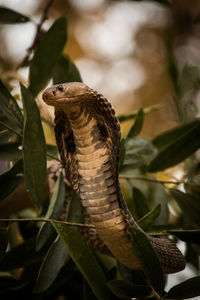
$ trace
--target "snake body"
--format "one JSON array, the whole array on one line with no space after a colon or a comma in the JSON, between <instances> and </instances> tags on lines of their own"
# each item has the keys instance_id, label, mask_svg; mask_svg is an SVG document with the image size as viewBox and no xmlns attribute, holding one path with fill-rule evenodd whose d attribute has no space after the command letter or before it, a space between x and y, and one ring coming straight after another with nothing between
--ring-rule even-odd
<instances>
[{"instance_id":1,"label":"snake body","mask_svg":"<svg viewBox=\"0 0 200 300\"><path fill-rule=\"evenodd\" d=\"M66 176L69 180L71 185L78 195L98 234L114 257L130 269L141 269L141 266L133 250L131 239L126 229L130 226L142 230L137 224L130 213L121 192L118 179L118 165L120 138L120 127L119 122L111 105L103 96L82 83L66 83L53 86L45 90L43 94L43 99L46 103L55 107L55 134L57 143L61 158L66 170ZM182 270L185 266L185 261L183 256L174 243L166 238L158 238L152 237L146 234L157 254L162 266L164 273L173 273Z\"/></svg>"}]
</instances>

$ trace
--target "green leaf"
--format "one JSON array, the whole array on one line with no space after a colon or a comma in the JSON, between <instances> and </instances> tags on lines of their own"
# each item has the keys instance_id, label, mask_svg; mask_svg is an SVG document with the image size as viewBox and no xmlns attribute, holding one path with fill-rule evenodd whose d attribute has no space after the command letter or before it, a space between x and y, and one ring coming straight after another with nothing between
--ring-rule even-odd
<instances>
[{"instance_id":1,"label":"green leaf","mask_svg":"<svg viewBox=\"0 0 200 300\"><path fill-rule=\"evenodd\" d=\"M22 150L19 149L19 146L22 146L18 142L14 143L2 144L0 146L0 154L1 160L12 161L23 158L22 157Z\"/></svg>"},{"instance_id":2,"label":"green leaf","mask_svg":"<svg viewBox=\"0 0 200 300\"><path fill-rule=\"evenodd\" d=\"M64 244L62 240L58 236L54 242L49 249L46 255L43 260L42 264L40 268L38 276L34 290L35 293L40 293L44 291L50 287L57 277L61 269L66 263L69 258Z\"/></svg>"},{"instance_id":3,"label":"green leaf","mask_svg":"<svg viewBox=\"0 0 200 300\"><path fill-rule=\"evenodd\" d=\"M30 19L28 17L21 14L15 11L5 7L1 6L0 7L0 24L7 24L20 23L24 23L30 21Z\"/></svg>"},{"instance_id":4,"label":"green leaf","mask_svg":"<svg viewBox=\"0 0 200 300\"><path fill-rule=\"evenodd\" d=\"M116 280L110 280L107 284L113 293L115 295L123 299L127 299L139 297L140 298L146 297L152 294L152 290L149 286L143 285L137 285L133 283L128 281Z\"/></svg>"},{"instance_id":5,"label":"green leaf","mask_svg":"<svg viewBox=\"0 0 200 300\"><path fill-rule=\"evenodd\" d=\"M182 136L184 136L186 132L190 131L192 129L197 127L195 126L199 126L200 122L200 121L196 119L191 122L177 126L160 134L153 139L152 142L159 150L161 150L173 143Z\"/></svg>"},{"instance_id":6,"label":"green leaf","mask_svg":"<svg viewBox=\"0 0 200 300\"><path fill-rule=\"evenodd\" d=\"M142 128L144 119L144 114L143 109L140 109L138 112L134 123L130 129L127 135L128 138L132 138L138 135L140 132Z\"/></svg>"},{"instance_id":7,"label":"green leaf","mask_svg":"<svg viewBox=\"0 0 200 300\"><path fill-rule=\"evenodd\" d=\"M196 276L181 283L171 288L167 294L166 299L185 299L192 298L198 296L200 296L200 276Z\"/></svg>"},{"instance_id":8,"label":"green leaf","mask_svg":"<svg viewBox=\"0 0 200 300\"><path fill-rule=\"evenodd\" d=\"M68 212L67 217L67 221L70 222L82 223L83 221L83 208L80 200L74 191L72 189L70 197L71 196ZM75 230L77 229L76 227Z\"/></svg>"},{"instance_id":9,"label":"green leaf","mask_svg":"<svg viewBox=\"0 0 200 300\"><path fill-rule=\"evenodd\" d=\"M199 202L200 204L199 198L194 197L191 195L187 194L175 189L171 189L169 190L173 197L176 201L180 207L183 213L184 217L188 219L189 223L199 226L200 220L200 207Z\"/></svg>"},{"instance_id":10,"label":"green leaf","mask_svg":"<svg viewBox=\"0 0 200 300\"><path fill-rule=\"evenodd\" d=\"M189 243L193 243L200 244L200 230L169 230L167 231L170 235L171 234L175 236L181 240Z\"/></svg>"},{"instance_id":11,"label":"green leaf","mask_svg":"<svg viewBox=\"0 0 200 300\"><path fill-rule=\"evenodd\" d=\"M155 172L163 170L178 164L195 152L200 146L200 139L199 135L200 127L200 122L197 122L191 129L185 132L185 134L184 134L160 151L150 163L149 166L148 171L151 172Z\"/></svg>"},{"instance_id":12,"label":"green leaf","mask_svg":"<svg viewBox=\"0 0 200 300\"><path fill-rule=\"evenodd\" d=\"M159 203L155 208L148 213L142 218L137 222L140 227L145 231L147 231L149 227L153 224L154 220L160 215L161 210L161 206Z\"/></svg>"},{"instance_id":13,"label":"green leaf","mask_svg":"<svg viewBox=\"0 0 200 300\"><path fill-rule=\"evenodd\" d=\"M74 63L67 57L61 56L60 60L58 62L55 67L53 71L53 83L56 84L68 82L82 82L82 80L79 71Z\"/></svg>"},{"instance_id":14,"label":"green leaf","mask_svg":"<svg viewBox=\"0 0 200 300\"><path fill-rule=\"evenodd\" d=\"M145 234L140 230L138 230L134 228L129 228L127 233L130 233L132 240L132 246L141 265L145 274L149 280L150 283L154 290L160 295L162 295L164 290L165 282L163 274L158 257L153 248L150 242Z\"/></svg>"},{"instance_id":15,"label":"green leaf","mask_svg":"<svg viewBox=\"0 0 200 300\"><path fill-rule=\"evenodd\" d=\"M144 139L133 139L127 138L125 141L125 146L126 150L125 157L123 165L125 166L127 165L131 165L132 168L141 166L146 162L148 161L155 155L156 151L155 147L148 141Z\"/></svg>"},{"instance_id":16,"label":"green leaf","mask_svg":"<svg viewBox=\"0 0 200 300\"><path fill-rule=\"evenodd\" d=\"M23 180L23 161L22 159L18 161L17 161L13 167L11 169L4 173L0 175L0 188L1 192L0 196L0 200L4 199L5 197L14 191L14 190Z\"/></svg>"},{"instance_id":17,"label":"green leaf","mask_svg":"<svg viewBox=\"0 0 200 300\"><path fill-rule=\"evenodd\" d=\"M87 281L96 297L103 300L108 299L112 299L108 288L106 285L106 278L101 268L91 250L83 239L79 232L74 230L68 226L54 221L50 221L62 239L69 254L72 258L78 268Z\"/></svg>"},{"instance_id":18,"label":"green leaf","mask_svg":"<svg viewBox=\"0 0 200 300\"><path fill-rule=\"evenodd\" d=\"M33 98L28 89L21 85L21 90L24 109L24 123L23 146L24 175L27 187L27 191L33 203L37 208L40 203L43 197L45 184L46 180L46 146L44 134L41 122L40 115L38 108Z\"/></svg>"},{"instance_id":19,"label":"green leaf","mask_svg":"<svg viewBox=\"0 0 200 300\"><path fill-rule=\"evenodd\" d=\"M65 199L65 185L64 178L62 173L61 171L56 182L53 193L50 203L49 207L45 216L45 218L50 219L58 219L61 215ZM55 232L54 229L50 223L46 222L41 227L37 237L36 250L39 251L47 242L53 236L55 236Z\"/></svg>"},{"instance_id":20,"label":"green leaf","mask_svg":"<svg viewBox=\"0 0 200 300\"><path fill-rule=\"evenodd\" d=\"M132 189L133 201L134 211L134 215L135 215L137 219L141 218L145 215L148 214L150 209L149 208L147 200L143 193L143 192L140 191L140 189L133 187Z\"/></svg>"},{"instance_id":21,"label":"green leaf","mask_svg":"<svg viewBox=\"0 0 200 300\"><path fill-rule=\"evenodd\" d=\"M19 107L15 99L10 93L6 87L0 79L0 108L5 115L9 120L11 122L7 125L12 128L16 131L20 133L23 127L23 116Z\"/></svg>"},{"instance_id":22,"label":"green leaf","mask_svg":"<svg viewBox=\"0 0 200 300\"><path fill-rule=\"evenodd\" d=\"M0 228L0 262L1 260L5 254L7 249L8 241L8 230L4 228Z\"/></svg>"},{"instance_id":23,"label":"green leaf","mask_svg":"<svg viewBox=\"0 0 200 300\"><path fill-rule=\"evenodd\" d=\"M59 61L67 39L66 28L66 18L62 17L55 21L55 22L47 32L39 43L34 55L33 59L31 60L30 67L29 79L30 85L30 89L33 95L33 96L37 96L40 91L44 89L52 75L53 70L57 62Z\"/></svg>"}]
</instances>

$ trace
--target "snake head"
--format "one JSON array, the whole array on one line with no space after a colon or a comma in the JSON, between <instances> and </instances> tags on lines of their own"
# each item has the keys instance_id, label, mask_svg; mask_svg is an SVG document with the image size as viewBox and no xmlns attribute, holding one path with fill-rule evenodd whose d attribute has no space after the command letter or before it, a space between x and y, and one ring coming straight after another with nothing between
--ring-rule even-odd
<instances>
[{"instance_id":1,"label":"snake head","mask_svg":"<svg viewBox=\"0 0 200 300\"><path fill-rule=\"evenodd\" d=\"M44 91L42 95L43 100L49 105L55 106L66 105L69 103L73 103L83 101L88 98L89 94L91 94L91 90L89 87L84 84L80 82L71 82L69 83L65 83L51 86Z\"/></svg>"}]
</instances>

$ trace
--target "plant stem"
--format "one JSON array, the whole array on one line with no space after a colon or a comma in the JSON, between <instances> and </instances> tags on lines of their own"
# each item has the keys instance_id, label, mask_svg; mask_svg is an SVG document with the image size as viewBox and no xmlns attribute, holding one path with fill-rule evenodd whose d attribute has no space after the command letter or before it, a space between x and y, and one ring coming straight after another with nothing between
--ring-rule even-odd
<instances>
[{"instance_id":1,"label":"plant stem","mask_svg":"<svg viewBox=\"0 0 200 300\"><path fill-rule=\"evenodd\" d=\"M119 178L125 179L129 179L140 180L156 183L163 184L173 184L177 185L182 184L189 184L183 181L173 181L158 180L154 179L141 176L124 175L119 175Z\"/></svg>"},{"instance_id":2,"label":"plant stem","mask_svg":"<svg viewBox=\"0 0 200 300\"><path fill-rule=\"evenodd\" d=\"M48 223L54 222L63 224L71 226L86 227L92 227L93 229L94 225L90 224L84 224L72 222L62 221L52 219L40 218L20 218L22 219L14 218L2 218L1 217L0 222L31 222L29 221L36 222L50 222Z\"/></svg>"}]
</instances>

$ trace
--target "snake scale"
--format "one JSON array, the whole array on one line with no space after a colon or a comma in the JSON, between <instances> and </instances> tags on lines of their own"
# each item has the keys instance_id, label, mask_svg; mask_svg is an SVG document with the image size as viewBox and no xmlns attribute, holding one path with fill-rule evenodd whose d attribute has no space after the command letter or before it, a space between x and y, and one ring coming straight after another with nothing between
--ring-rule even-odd
<instances>
[{"instance_id":1,"label":"snake scale","mask_svg":"<svg viewBox=\"0 0 200 300\"><path fill-rule=\"evenodd\" d=\"M118 177L118 164L120 140L121 135L119 122L111 105L106 98L84 84L79 82L74 82L55 85L46 89L43 93L43 100L49 105L54 106L55 110L55 135L61 159L65 168L66 176L74 190L78 195L98 234L113 256L130 269L141 269L141 266L133 250L130 236L127 232L127 228L132 226L140 230L142 230L137 224L130 213L121 192ZM146 234L158 256L164 273L175 273L185 268L185 261L183 255L172 241L167 238L160 238L152 237Z\"/></svg>"}]
</instances>

